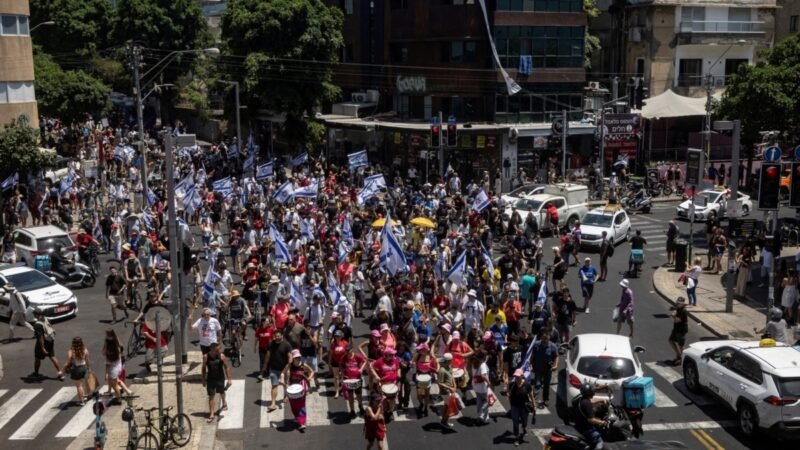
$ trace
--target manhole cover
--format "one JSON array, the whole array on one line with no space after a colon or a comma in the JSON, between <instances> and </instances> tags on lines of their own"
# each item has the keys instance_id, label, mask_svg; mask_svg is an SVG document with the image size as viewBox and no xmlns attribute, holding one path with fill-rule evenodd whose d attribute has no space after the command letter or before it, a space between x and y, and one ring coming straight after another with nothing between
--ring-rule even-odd
<instances>
[{"instance_id":1,"label":"manhole cover","mask_svg":"<svg viewBox=\"0 0 800 450\"><path fill-rule=\"evenodd\" d=\"M731 336L738 339L750 339L754 338L754 335L748 332L741 330L735 330L730 332L730 336Z\"/></svg>"}]
</instances>

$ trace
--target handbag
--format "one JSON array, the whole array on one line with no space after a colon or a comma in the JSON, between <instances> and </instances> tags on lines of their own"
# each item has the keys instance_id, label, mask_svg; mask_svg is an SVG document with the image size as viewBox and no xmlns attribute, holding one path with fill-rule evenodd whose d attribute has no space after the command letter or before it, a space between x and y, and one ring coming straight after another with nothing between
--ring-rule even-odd
<instances>
[{"instance_id":1,"label":"handbag","mask_svg":"<svg viewBox=\"0 0 800 450\"><path fill-rule=\"evenodd\" d=\"M497 401L497 398L495 394L491 388L488 388L487 397L487 402L489 406L490 407L494 405Z\"/></svg>"},{"instance_id":2,"label":"handbag","mask_svg":"<svg viewBox=\"0 0 800 450\"><path fill-rule=\"evenodd\" d=\"M616 307L612 310L612 320L613 322L617 322L619 319L619 309L620 308Z\"/></svg>"},{"instance_id":3,"label":"handbag","mask_svg":"<svg viewBox=\"0 0 800 450\"><path fill-rule=\"evenodd\" d=\"M678 282L682 283L684 286L687 285L687 275L684 273L678 277Z\"/></svg>"},{"instance_id":4,"label":"handbag","mask_svg":"<svg viewBox=\"0 0 800 450\"><path fill-rule=\"evenodd\" d=\"M92 369L88 369L86 377L86 383L88 392L92 393L96 392L99 387L98 379L95 373Z\"/></svg>"}]
</instances>

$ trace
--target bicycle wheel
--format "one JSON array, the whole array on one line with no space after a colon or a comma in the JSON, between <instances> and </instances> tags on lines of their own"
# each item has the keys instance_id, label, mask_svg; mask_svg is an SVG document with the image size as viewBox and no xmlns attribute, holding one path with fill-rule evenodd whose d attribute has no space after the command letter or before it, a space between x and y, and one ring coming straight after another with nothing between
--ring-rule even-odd
<instances>
[{"instance_id":1,"label":"bicycle wheel","mask_svg":"<svg viewBox=\"0 0 800 450\"><path fill-rule=\"evenodd\" d=\"M149 431L148 431L138 437L135 448L138 450L159 450L160 446L159 441L155 434Z\"/></svg>"},{"instance_id":2,"label":"bicycle wheel","mask_svg":"<svg viewBox=\"0 0 800 450\"><path fill-rule=\"evenodd\" d=\"M190 442L192 433L192 426L191 421L188 415L182 413L173 417L171 422L170 429L171 440L176 446L181 447L185 446Z\"/></svg>"},{"instance_id":3,"label":"bicycle wheel","mask_svg":"<svg viewBox=\"0 0 800 450\"><path fill-rule=\"evenodd\" d=\"M131 359L139 353L140 349L140 340L135 328L131 333L128 340L127 347L127 359Z\"/></svg>"}]
</instances>

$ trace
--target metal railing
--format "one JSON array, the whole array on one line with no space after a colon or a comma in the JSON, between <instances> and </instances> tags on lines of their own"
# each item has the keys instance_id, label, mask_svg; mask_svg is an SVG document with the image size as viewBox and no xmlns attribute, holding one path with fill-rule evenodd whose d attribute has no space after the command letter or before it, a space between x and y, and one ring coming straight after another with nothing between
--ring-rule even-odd
<instances>
[{"instance_id":1,"label":"metal railing","mask_svg":"<svg viewBox=\"0 0 800 450\"><path fill-rule=\"evenodd\" d=\"M678 87L703 87L706 85L708 76L706 75L680 75L678 78ZM728 78L732 75L727 75L723 76L713 76L713 87L722 87L726 85Z\"/></svg>"},{"instance_id":2,"label":"metal railing","mask_svg":"<svg viewBox=\"0 0 800 450\"><path fill-rule=\"evenodd\" d=\"M682 21L680 24L680 33L764 33L764 22L756 21Z\"/></svg>"}]
</instances>

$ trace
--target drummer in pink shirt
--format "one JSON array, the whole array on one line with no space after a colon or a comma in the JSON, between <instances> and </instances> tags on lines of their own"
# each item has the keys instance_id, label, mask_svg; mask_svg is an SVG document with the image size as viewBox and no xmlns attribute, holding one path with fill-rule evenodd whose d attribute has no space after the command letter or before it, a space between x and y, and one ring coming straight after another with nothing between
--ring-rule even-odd
<instances>
[{"instance_id":1,"label":"drummer in pink shirt","mask_svg":"<svg viewBox=\"0 0 800 450\"><path fill-rule=\"evenodd\" d=\"M394 348L387 347L384 351L383 358L377 360L373 362L370 368L371 376L376 388L385 396L384 405L384 414L386 419L390 422L395 406L398 389L397 382L400 376L400 365Z\"/></svg>"},{"instance_id":2,"label":"drummer in pink shirt","mask_svg":"<svg viewBox=\"0 0 800 450\"><path fill-rule=\"evenodd\" d=\"M381 342L384 344L384 348L390 348L395 349L397 341L395 336L392 332L388 324L384 323L380 325Z\"/></svg>"},{"instance_id":3,"label":"drummer in pink shirt","mask_svg":"<svg viewBox=\"0 0 800 450\"><path fill-rule=\"evenodd\" d=\"M367 359L361 354L355 352L351 343L347 347L347 352L342 361L341 365L341 369L343 373L345 387L344 390L344 396L348 401L351 419L356 417L354 405L354 397L358 400L359 415L364 416L362 389L361 387L362 379L362 375L367 363Z\"/></svg>"}]
</instances>

